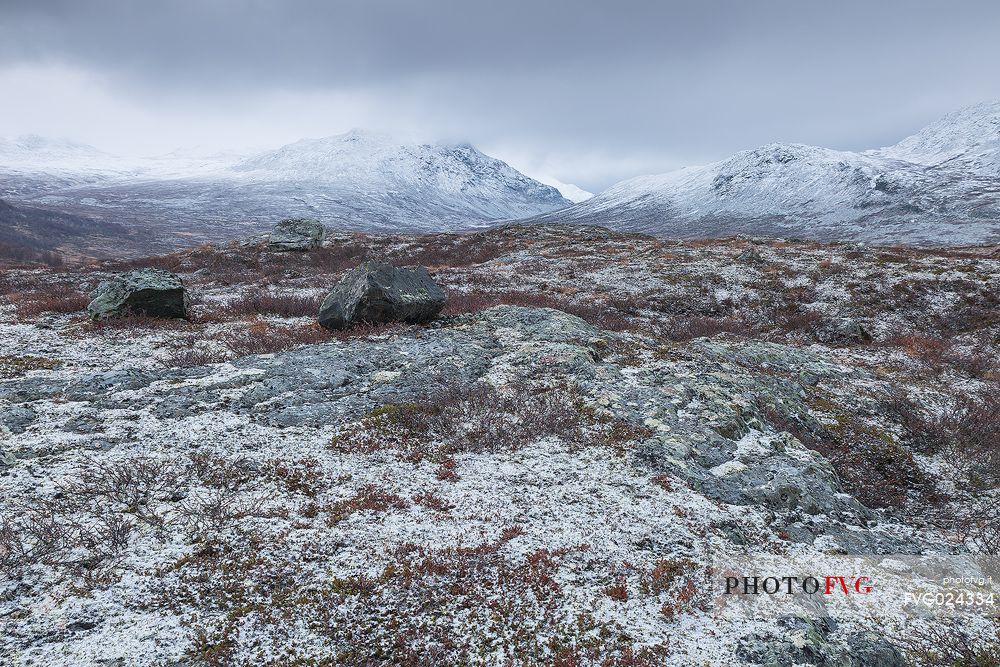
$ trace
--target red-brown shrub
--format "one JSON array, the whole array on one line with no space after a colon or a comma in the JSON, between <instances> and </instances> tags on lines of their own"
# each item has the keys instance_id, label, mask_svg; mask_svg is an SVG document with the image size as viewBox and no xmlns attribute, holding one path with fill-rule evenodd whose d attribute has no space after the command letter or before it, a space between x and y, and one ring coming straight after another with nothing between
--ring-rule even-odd
<instances>
[{"instance_id":1,"label":"red-brown shrub","mask_svg":"<svg viewBox=\"0 0 1000 667\"><path fill-rule=\"evenodd\" d=\"M914 447L927 452L945 454L953 462L966 470L975 485L988 488L1000 481L1000 395L994 392L977 395L960 394L950 398L943 410L933 411L919 405L897 391L889 397L885 404L885 410L900 422L908 439Z\"/></svg>"},{"instance_id":2,"label":"red-brown shrub","mask_svg":"<svg viewBox=\"0 0 1000 667\"><path fill-rule=\"evenodd\" d=\"M909 356L919 359L933 367L940 367L947 351L949 346L946 340L936 336L919 334L901 334L891 339L888 344L903 348Z\"/></svg>"},{"instance_id":3,"label":"red-brown shrub","mask_svg":"<svg viewBox=\"0 0 1000 667\"><path fill-rule=\"evenodd\" d=\"M756 333L756 329L743 320L730 317L677 316L655 322L652 326L656 335L667 340L679 342L705 337L710 337L723 333L750 336Z\"/></svg>"},{"instance_id":4,"label":"red-brown shrub","mask_svg":"<svg viewBox=\"0 0 1000 667\"><path fill-rule=\"evenodd\" d=\"M9 295L9 299L14 303L17 311L18 317L26 319L35 318L44 313L71 313L84 311L91 300L83 293L64 284L52 283L37 286L31 289Z\"/></svg>"},{"instance_id":5,"label":"red-brown shrub","mask_svg":"<svg viewBox=\"0 0 1000 667\"><path fill-rule=\"evenodd\" d=\"M417 504L428 508L438 512L448 512L455 507L434 493L429 491L425 491L415 494L412 498L413 502Z\"/></svg>"},{"instance_id":6,"label":"red-brown shrub","mask_svg":"<svg viewBox=\"0 0 1000 667\"><path fill-rule=\"evenodd\" d=\"M98 332L107 331L125 331L137 334L152 330L169 330L173 331L186 330L191 330L195 327L188 320L177 318L163 318L137 314L131 314L99 320L95 320L92 324L93 329Z\"/></svg>"},{"instance_id":7,"label":"red-brown shrub","mask_svg":"<svg viewBox=\"0 0 1000 667\"><path fill-rule=\"evenodd\" d=\"M409 502L397 494L386 491L375 485L366 485L358 490L355 496L334 503L327 507L327 526L333 526L342 521L355 512L364 511L371 511L380 513L395 509L405 509L409 506Z\"/></svg>"},{"instance_id":8,"label":"red-brown shrub","mask_svg":"<svg viewBox=\"0 0 1000 667\"><path fill-rule=\"evenodd\" d=\"M264 292L245 292L228 302L221 309L224 313L231 316L264 315L276 315L286 317L313 317L317 315L323 299L321 296L315 296L284 294L276 294Z\"/></svg>"},{"instance_id":9,"label":"red-brown shrub","mask_svg":"<svg viewBox=\"0 0 1000 667\"><path fill-rule=\"evenodd\" d=\"M301 345L325 342L333 339L333 334L316 323L312 323L302 326L291 326L277 325L261 320L251 321L244 331L227 331L220 336L220 340L238 357L279 352Z\"/></svg>"},{"instance_id":10,"label":"red-brown shrub","mask_svg":"<svg viewBox=\"0 0 1000 667\"><path fill-rule=\"evenodd\" d=\"M605 594L609 597L617 601L627 601L629 597L626 581L624 577L619 577L614 584L605 588Z\"/></svg>"}]
</instances>

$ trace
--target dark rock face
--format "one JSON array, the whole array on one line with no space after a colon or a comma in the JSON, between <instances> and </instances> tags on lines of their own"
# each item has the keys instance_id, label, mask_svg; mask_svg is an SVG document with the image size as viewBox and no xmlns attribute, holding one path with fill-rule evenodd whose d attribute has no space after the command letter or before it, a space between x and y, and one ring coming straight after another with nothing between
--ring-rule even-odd
<instances>
[{"instance_id":1,"label":"dark rock face","mask_svg":"<svg viewBox=\"0 0 1000 667\"><path fill-rule=\"evenodd\" d=\"M439 313L446 303L446 296L443 290L433 281L425 268L401 269L385 263L367 262L346 273L326 298L320 308L319 323L329 329L344 329L357 322L385 322L396 321L414 323L430 321Z\"/></svg>"},{"instance_id":2,"label":"dark rock face","mask_svg":"<svg viewBox=\"0 0 1000 667\"><path fill-rule=\"evenodd\" d=\"M287 251L304 251L319 247L325 237L325 228L318 220L306 218L284 219L274 227L269 237L269 246L272 250Z\"/></svg>"},{"instance_id":3,"label":"dark rock face","mask_svg":"<svg viewBox=\"0 0 1000 667\"><path fill-rule=\"evenodd\" d=\"M131 314L140 314L157 317L172 318L185 318L187 314L188 300L181 278L175 274L161 269L147 268L133 271L119 275L111 280L102 282L91 295L92 300L88 307L88 313L95 319L103 319Z\"/></svg>"}]
</instances>

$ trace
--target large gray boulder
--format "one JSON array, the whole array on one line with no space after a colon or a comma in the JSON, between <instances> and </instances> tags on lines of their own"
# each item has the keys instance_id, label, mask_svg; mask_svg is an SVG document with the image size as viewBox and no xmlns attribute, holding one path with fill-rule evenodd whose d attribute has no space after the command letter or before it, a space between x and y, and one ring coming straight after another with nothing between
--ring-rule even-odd
<instances>
[{"instance_id":1,"label":"large gray boulder","mask_svg":"<svg viewBox=\"0 0 1000 667\"><path fill-rule=\"evenodd\" d=\"M91 294L92 301L88 306L88 313L95 319L103 319L131 314L141 314L155 317L174 318L183 318L187 317L188 299L181 278L175 274L161 269L145 268L118 275L110 280L102 282Z\"/></svg>"},{"instance_id":2,"label":"large gray boulder","mask_svg":"<svg viewBox=\"0 0 1000 667\"><path fill-rule=\"evenodd\" d=\"M446 304L446 294L432 279L425 268L403 269L382 262L367 262L346 273L322 303L319 314L319 323L329 329L344 329L356 322L384 322L397 321L414 323L432 320Z\"/></svg>"},{"instance_id":3,"label":"large gray boulder","mask_svg":"<svg viewBox=\"0 0 1000 667\"><path fill-rule=\"evenodd\" d=\"M284 219L273 228L269 238L269 246L272 250L285 251L304 251L319 247L325 237L325 228L318 220L305 218Z\"/></svg>"}]
</instances>

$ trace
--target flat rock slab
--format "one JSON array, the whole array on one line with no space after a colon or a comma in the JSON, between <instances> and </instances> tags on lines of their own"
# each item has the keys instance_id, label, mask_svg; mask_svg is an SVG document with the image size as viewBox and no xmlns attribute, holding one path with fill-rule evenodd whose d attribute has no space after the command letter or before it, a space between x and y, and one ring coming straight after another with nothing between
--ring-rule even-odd
<instances>
[{"instance_id":1,"label":"flat rock slab","mask_svg":"<svg viewBox=\"0 0 1000 667\"><path fill-rule=\"evenodd\" d=\"M425 268L402 269L381 262L367 262L347 272L326 298L320 308L319 323L329 329L344 329L357 322L397 322L419 323L431 320L441 311L446 302L446 294L432 279Z\"/></svg>"},{"instance_id":2,"label":"flat rock slab","mask_svg":"<svg viewBox=\"0 0 1000 667\"><path fill-rule=\"evenodd\" d=\"M235 415L266 428L318 428L355 421L381 405L423 400L448 387L469 387L482 380L509 378L541 365L551 377L565 379L612 413L632 423L649 425L654 432L627 456L634 468L677 476L702 495L730 505L760 507L777 514L807 517L803 522L787 520L785 530L793 541L809 543L822 533L849 553L908 553L917 548L913 543L865 528L871 512L843 491L829 462L787 434L768 433L756 403L771 405L803 424L813 422L802 395L809 385L794 378L823 378L826 383L852 383L860 380L855 369L839 367L824 355L771 343L698 341L685 350L676 350L674 358L636 369L605 361L599 352L615 334L602 331L576 317L553 309L500 306L398 335L312 345L280 353L245 357L221 365L153 370L120 370L64 376L59 369L0 382L0 403L30 409L39 415L23 424L27 433L47 428L98 439L106 436L90 433L92 420L109 428L122 421L116 415L135 414L164 425L202 415ZM41 413L53 398L71 403L82 418L50 420ZM38 452L12 451L19 458Z\"/></svg>"},{"instance_id":3,"label":"flat rock slab","mask_svg":"<svg viewBox=\"0 0 1000 667\"><path fill-rule=\"evenodd\" d=\"M103 319L133 314L141 314L155 317L174 318L183 318L187 316L188 300L181 278L175 274L161 269L145 268L121 274L101 283L91 295L92 300L88 307L88 312L94 319Z\"/></svg>"}]
</instances>

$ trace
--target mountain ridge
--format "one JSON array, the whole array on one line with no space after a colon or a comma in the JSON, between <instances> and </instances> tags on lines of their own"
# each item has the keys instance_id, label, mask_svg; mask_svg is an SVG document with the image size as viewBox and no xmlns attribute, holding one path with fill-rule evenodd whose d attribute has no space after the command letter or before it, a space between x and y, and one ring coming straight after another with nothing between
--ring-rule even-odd
<instances>
[{"instance_id":1,"label":"mountain ridge","mask_svg":"<svg viewBox=\"0 0 1000 667\"><path fill-rule=\"evenodd\" d=\"M721 236L745 233L863 242L955 245L1000 242L1000 102L989 102L958 110L889 147L859 152L841 151L795 143L770 143L710 164L620 181L591 199L564 210L540 216L535 220L605 224L617 229L677 237Z\"/></svg>"},{"instance_id":2,"label":"mountain ridge","mask_svg":"<svg viewBox=\"0 0 1000 667\"><path fill-rule=\"evenodd\" d=\"M355 129L342 135L297 141L274 150L236 156L225 153L208 156L181 151L143 159L118 158L82 144L61 143L38 138L0 143L0 196L20 204L35 205L137 227L176 246L241 237L264 229L283 217L318 217L330 226L374 232L433 231L481 228L495 222L529 217L571 205L557 189L526 176L503 161L483 153L469 144L399 142L389 136Z\"/></svg>"}]
</instances>

